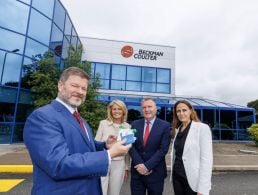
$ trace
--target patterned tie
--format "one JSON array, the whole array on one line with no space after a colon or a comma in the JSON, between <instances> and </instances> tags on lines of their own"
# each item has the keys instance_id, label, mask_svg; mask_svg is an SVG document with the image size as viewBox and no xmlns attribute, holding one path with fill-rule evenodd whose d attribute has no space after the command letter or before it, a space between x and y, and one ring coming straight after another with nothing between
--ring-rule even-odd
<instances>
[{"instance_id":1,"label":"patterned tie","mask_svg":"<svg viewBox=\"0 0 258 195\"><path fill-rule=\"evenodd\" d=\"M146 123L145 133L144 134L143 140L143 144L145 147L150 133L150 123L148 120Z\"/></svg>"},{"instance_id":2,"label":"patterned tie","mask_svg":"<svg viewBox=\"0 0 258 195\"><path fill-rule=\"evenodd\" d=\"M78 112L76 110L73 114L73 116L74 116L81 127L87 135L87 136L89 140L89 137L86 127L85 127L81 118Z\"/></svg>"}]
</instances>

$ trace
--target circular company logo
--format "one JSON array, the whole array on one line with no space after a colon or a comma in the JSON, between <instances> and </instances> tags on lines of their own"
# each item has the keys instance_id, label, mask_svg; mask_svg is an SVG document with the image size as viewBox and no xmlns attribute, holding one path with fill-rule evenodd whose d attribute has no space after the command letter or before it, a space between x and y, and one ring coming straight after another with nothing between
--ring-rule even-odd
<instances>
[{"instance_id":1,"label":"circular company logo","mask_svg":"<svg viewBox=\"0 0 258 195\"><path fill-rule=\"evenodd\" d=\"M121 55L126 58L128 58L132 56L133 54L133 47L131 46L128 45L124 46L121 50Z\"/></svg>"}]
</instances>

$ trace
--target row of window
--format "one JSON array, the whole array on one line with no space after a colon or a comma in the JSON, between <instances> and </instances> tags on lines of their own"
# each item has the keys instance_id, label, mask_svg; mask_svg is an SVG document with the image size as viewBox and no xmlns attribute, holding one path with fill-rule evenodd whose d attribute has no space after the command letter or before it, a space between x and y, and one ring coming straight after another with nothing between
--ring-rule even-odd
<instances>
[{"instance_id":1,"label":"row of window","mask_svg":"<svg viewBox=\"0 0 258 195\"><path fill-rule=\"evenodd\" d=\"M144 67L140 66L122 65L116 64L96 63L92 63L92 74L93 78L99 78L101 83L101 89L121 90L134 91L161 93L166 93L170 94L171 90L171 70L169 69L162 68Z\"/></svg>"}]
</instances>

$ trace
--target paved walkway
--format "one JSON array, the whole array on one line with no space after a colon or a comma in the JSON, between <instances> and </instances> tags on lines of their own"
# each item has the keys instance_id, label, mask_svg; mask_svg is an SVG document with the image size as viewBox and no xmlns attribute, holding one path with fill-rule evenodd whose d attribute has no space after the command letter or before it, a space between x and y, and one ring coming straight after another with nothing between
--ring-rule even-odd
<instances>
[{"instance_id":1,"label":"paved walkway","mask_svg":"<svg viewBox=\"0 0 258 195\"><path fill-rule=\"evenodd\" d=\"M214 162L213 171L237 171L246 170L250 171L254 170L258 170L258 148L254 144L250 142L232 143L223 143L215 142L213 144ZM10 145L0 145L0 172L28 172L28 173L32 172L32 164L27 150L24 144L12 144ZM169 152L166 158L168 167L170 170L170 154Z\"/></svg>"}]
</instances>

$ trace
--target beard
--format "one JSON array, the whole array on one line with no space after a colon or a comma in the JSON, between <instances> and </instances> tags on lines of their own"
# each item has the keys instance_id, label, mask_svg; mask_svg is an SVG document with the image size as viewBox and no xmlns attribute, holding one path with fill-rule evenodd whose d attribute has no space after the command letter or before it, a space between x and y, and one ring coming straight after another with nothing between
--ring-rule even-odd
<instances>
[{"instance_id":1,"label":"beard","mask_svg":"<svg viewBox=\"0 0 258 195\"><path fill-rule=\"evenodd\" d=\"M79 107L81 104L85 102L86 96L82 96L75 93L69 94L68 94L64 91L63 91L59 93L58 97L63 101L72 107L75 108Z\"/></svg>"}]
</instances>

